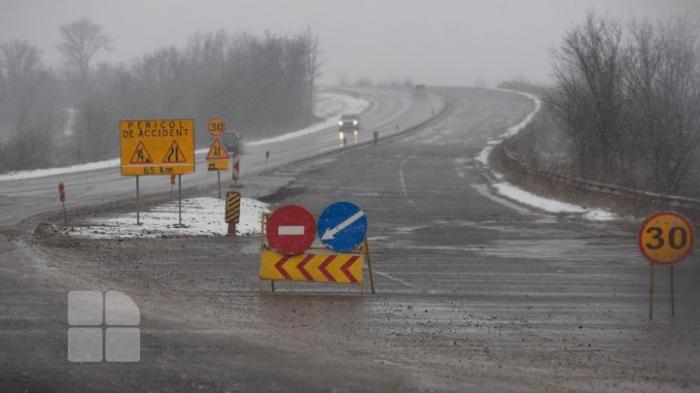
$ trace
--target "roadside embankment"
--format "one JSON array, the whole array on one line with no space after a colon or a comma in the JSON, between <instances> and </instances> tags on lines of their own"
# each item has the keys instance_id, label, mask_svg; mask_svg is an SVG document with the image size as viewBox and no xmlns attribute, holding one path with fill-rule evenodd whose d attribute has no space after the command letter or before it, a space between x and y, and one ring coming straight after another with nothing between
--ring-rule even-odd
<instances>
[{"instance_id":1,"label":"roadside embankment","mask_svg":"<svg viewBox=\"0 0 700 393\"><path fill-rule=\"evenodd\" d=\"M539 196L572 204L588 209L602 209L613 212L622 217L641 217L659 209L669 209L678 211L695 218L700 218L700 200L686 197L656 193L582 178L572 174L576 164L571 157L569 145L564 136L556 131L556 125L545 107L533 116L527 124L519 129L523 132L512 133L488 149L487 163L484 157L479 158L507 182Z\"/></svg>"}]
</instances>

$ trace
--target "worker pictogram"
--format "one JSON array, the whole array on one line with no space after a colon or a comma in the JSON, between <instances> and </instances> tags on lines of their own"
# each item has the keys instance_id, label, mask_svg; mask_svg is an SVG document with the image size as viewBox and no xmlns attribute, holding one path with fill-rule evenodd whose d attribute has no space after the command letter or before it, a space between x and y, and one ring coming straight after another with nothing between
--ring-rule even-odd
<instances>
[{"instance_id":1,"label":"worker pictogram","mask_svg":"<svg viewBox=\"0 0 700 393\"><path fill-rule=\"evenodd\" d=\"M153 163L153 159L145 146L142 141L139 141L133 154L130 163L133 164L149 164Z\"/></svg>"}]
</instances>

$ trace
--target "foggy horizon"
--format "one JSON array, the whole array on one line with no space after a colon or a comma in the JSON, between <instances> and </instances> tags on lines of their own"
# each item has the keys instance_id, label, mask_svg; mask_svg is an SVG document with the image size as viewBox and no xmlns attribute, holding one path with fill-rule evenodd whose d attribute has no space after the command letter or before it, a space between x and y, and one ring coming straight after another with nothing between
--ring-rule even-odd
<instances>
[{"instance_id":1,"label":"foggy horizon","mask_svg":"<svg viewBox=\"0 0 700 393\"><path fill-rule=\"evenodd\" d=\"M572 1L542 0L519 2L505 0L490 2L440 0L428 3L410 3L394 0L378 2L367 1L345 2L312 0L292 3L278 0L263 2L240 0L230 2L209 0L190 5L187 1L150 1L146 4L130 0L106 3L83 0L48 1L27 1L9 0L0 19L1 40L24 39L41 49L43 63L58 69L62 64L57 48L60 25L85 17L101 25L114 40L112 51L98 54L98 61L127 62L163 46L183 47L192 34L223 29L230 33L245 31L259 35L267 31L282 35L302 32L309 28L320 37L323 63L321 83L334 84L344 72L351 82L363 76L377 81L410 78L417 82L435 85L470 85L480 79L492 84L519 76L541 83L550 81L550 52L565 30L582 21L587 9L621 18L647 18L652 19L700 15L700 4L691 0L658 1L648 0L627 0L608 3L598 0ZM26 22L40 14L41 25Z\"/></svg>"}]
</instances>

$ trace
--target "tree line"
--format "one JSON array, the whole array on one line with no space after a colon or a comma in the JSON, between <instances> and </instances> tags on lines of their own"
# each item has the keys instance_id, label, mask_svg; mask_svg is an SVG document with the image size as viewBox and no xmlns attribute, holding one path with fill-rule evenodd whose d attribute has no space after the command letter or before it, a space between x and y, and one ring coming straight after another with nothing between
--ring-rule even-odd
<instances>
[{"instance_id":1,"label":"tree line","mask_svg":"<svg viewBox=\"0 0 700 393\"><path fill-rule=\"evenodd\" d=\"M653 191L674 194L686 192L693 180L693 174L698 172L700 152L700 51L698 45L698 25L687 19L678 19L653 23L649 21L634 21L627 23L590 12L583 23L567 32L554 54L554 88L547 98L547 108L571 144L570 154L576 174L583 177Z\"/></svg>"},{"instance_id":2,"label":"tree line","mask_svg":"<svg viewBox=\"0 0 700 393\"><path fill-rule=\"evenodd\" d=\"M85 19L61 26L58 48L65 64L57 71L43 63L38 49L26 41L12 40L0 44L0 172L79 163L118 157L118 121L122 119L143 118L194 118L197 124L200 147L207 142L205 127L207 120L214 115L222 116L246 138L257 138L306 126L317 120L313 113L313 99L316 80L320 76L319 39L309 31L299 34L282 36L269 33L259 36L243 33L231 34L223 31L194 34L183 48L163 47L127 63L93 63L97 53L112 49L113 41L100 26Z\"/></svg>"}]
</instances>

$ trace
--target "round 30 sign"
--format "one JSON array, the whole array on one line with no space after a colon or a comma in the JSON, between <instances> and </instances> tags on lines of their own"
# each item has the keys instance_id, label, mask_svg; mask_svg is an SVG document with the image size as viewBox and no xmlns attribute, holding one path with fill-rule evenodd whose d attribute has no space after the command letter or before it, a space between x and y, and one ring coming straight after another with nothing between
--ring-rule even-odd
<instances>
[{"instance_id":1,"label":"round 30 sign","mask_svg":"<svg viewBox=\"0 0 700 393\"><path fill-rule=\"evenodd\" d=\"M638 235L638 244L642 253L651 263L663 266L673 266L688 256L692 250L694 245L694 231L692 223L686 218L678 213L666 211L654 214L645 219L640 228Z\"/></svg>"},{"instance_id":2,"label":"round 30 sign","mask_svg":"<svg viewBox=\"0 0 700 393\"><path fill-rule=\"evenodd\" d=\"M226 129L226 122L220 117L214 117L209 121L207 125L207 129L208 133L214 137L218 137L222 136Z\"/></svg>"}]
</instances>

